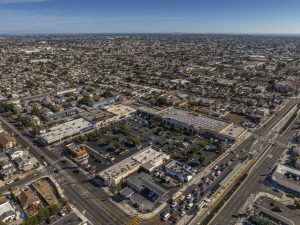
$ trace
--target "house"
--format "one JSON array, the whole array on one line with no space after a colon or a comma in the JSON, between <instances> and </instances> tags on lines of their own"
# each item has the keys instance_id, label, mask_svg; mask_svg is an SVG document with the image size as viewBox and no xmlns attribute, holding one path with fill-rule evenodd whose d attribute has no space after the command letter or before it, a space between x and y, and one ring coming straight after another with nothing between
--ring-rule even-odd
<instances>
[{"instance_id":1,"label":"house","mask_svg":"<svg viewBox=\"0 0 300 225\"><path fill-rule=\"evenodd\" d=\"M15 169L13 165L9 160L7 156L4 152L0 152L0 177L4 180L6 180L9 176L10 175L15 172Z\"/></svg>"},{"instance_id":2,"label":"house","mask_svg":"<svg viewBox=\"0 0 300 225\"><path fill-rule=\"evenodd\" d=\"M12 163L8 160L2 160L4 161L0 161L0 169L7 169L11 167L12 165Z\"/></svg>"},{"instance_id":3,"label":"house","mask_svg":"<svg viewBox=\"0 0 300 225\"><path fill-rule=\"evenodd\" d=\"M19 171L20 170L24 170L27 166L31 165L30 158L29 160L28 156L24 156L23 154L23 156L15 158L14 161Z\"/></svg>"},{"instance_id":4,"label":"house","mask_svg":"<svg viewBox=\"0 0 300 225\"><path fill-rule=\"evenodd\" d=\"M8 150L7 153L9 157L13 160L18 157L22 157L24 154L23 150L22 149L18 147L14 147L14 148Z\"/></svg>"},{"instance_id":5,"label":"house","mask_svg":"<svg viewBox=\"0 0 300 225\"><path fill-rule=\"evenodd\" d=\"M18 197L19 202L23 209L24 210L28 209L30 206L39 205L41 202L41 200L27 187L23 189Z\"/></svg>"},{"instance_id":6,"label":"house","mask_svg":"<svg viewBox=\"0 0 300 225\"><path fill-rule=\"evenodd\" d=\"M0 146L5 149L8 149L14 147L16 144L16 139L13 137L9 135L6 135L0 134Z\"/></svg>"},{"instance_id":7,"label":"house","mask_svg":"<svg viewBox=\"0 0 300 225\"><path fill-rule=\"evenodd\" d=\"M5 131L1 125L0 126L0 134L5 134Z\"/></svg>"},{"instance_id":8,"label":"house","mask_svg":"<svg viewBox=\"0 0 300 225\"><path fill-rule=\"evenodd\" d=\"M7 223L14 220L16 218L16 214L14 209L10 203L9 201L1 201L0 206L0 221L4 223Z\"/></svg>"}]
</instances>

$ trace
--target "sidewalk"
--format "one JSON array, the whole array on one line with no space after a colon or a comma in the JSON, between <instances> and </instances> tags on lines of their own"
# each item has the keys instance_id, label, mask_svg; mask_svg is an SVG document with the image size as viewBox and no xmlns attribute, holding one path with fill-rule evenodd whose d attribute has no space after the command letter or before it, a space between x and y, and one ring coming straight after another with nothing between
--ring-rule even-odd
<instances>
[{"instance_id":1,"label":"sidewalk","mask_svg":"<svg viewBox=\"0 0 300 225\"><path fill-rule=\"evenodd\" d=\"M70 203L70 207L72 210L76 215L76 216L80 218L83 223L88 222L90 224L92 224L74 205L71 204ZM56 188L59 194L62 198L66 198L65 197L62 190L59 185L57 181L51 176L48 176L48 178L52 181Z\"/></svg>"}]
</instances>

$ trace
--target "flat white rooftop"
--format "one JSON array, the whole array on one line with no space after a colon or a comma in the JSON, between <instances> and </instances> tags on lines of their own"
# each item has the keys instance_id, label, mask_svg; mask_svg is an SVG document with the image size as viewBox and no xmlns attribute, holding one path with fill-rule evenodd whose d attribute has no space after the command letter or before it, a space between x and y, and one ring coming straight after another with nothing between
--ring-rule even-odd
<instances>
[{"instance_id":1,"label":"flat white rooftop","mask_svg":"<svg viewBox=\"0 0 300 225\"><path fill-rule=\"evenodd\" d=\"M300 170L295 169L281 164L278 164L276 171L277 172L284 175L284 174L289 173L299 176L300 176Z\"/></svg>"},{"instance_id":2,"label":"flat white rooftop","mask_svg":"<svg viewBox=\"0 0 300 225\"><path fill-rule=\"evenodd\" d=\"M231 125L231 123L219 120L209 117L202 115L194 115L188 112L189 111L182 110L175 108L169 108L166 110L164 110L159 113L163 118L168 118L176 120L184 123L194 127L197 129L204 129L216 132L219 132L227 127Z\"/></svg>"},{"instance_id":3,"label":"flat white rooftop","mask_svg":"<svg viewBox=\"0 0 300 225\"><path fill-rule=\"evenodd\" d=\"M148 162L155 164L160 161L162 163L164 159L169 159L169 157L167 154L158 151L149 146L141 151L125 159L114 165L99 173L99 174L103 179L108 180L116 180L123 176L127 173L137 170L144 164Z\"/></svg>"},{"instance_id":4,"label":"flat white rooftop","mask_svg":"<svg viewBox=\"0 0 300 225\"><path fill-rule=\"evenodd\" d=\"M88 127L93 125L91 123L87 121L82 118L79 118L56 126L51 128L50 127L50 131L46 133L41 135L41 138L48 143L52 143L56 141L58 141L66 137L74 135L81 132L80 131L80 130Z\"/></svg>"}]
</instances>

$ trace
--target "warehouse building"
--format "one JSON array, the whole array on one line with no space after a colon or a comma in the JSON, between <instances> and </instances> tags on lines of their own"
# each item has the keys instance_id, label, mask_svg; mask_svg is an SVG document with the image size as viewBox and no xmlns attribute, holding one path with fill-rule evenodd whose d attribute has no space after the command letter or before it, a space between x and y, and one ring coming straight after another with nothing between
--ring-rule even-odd
<instances>
[{"instance_id":1,"label":"warehouse building","mask_svg":"<svg viewBox=\"0 0 300 225\"><path fill-rule=\"evenodd\" d=\"M99 173L99 177L104 180L105 184L109 186L115 186L124 181L129 175L134 173L138 171L143 165L147 165L147 169L152 170L158 167L163 164L165 160L170 158L168 155L155 149L151 145L143 150L127 158Z\"/></svg>"},{"instance_id":2,"label":"warehouse building","mask_svg":"<svg viewBox=\"0 0 300 225\"><path fill-rule=\"evenodd\" d=\"M242 136L246 134L247 130L242 127L234 125L233 123L225 121L202 115L194 114L190 113L190 112L172 107L161 110L157 110L152 108L146 107L142 107L137 110L138 115L145 117L149 119L156 119L162 121L162 122L171 126L178 127L187 132L205 134L206 136L213 137L233 142L238 141Z\"/></svg>"}]
</instances>

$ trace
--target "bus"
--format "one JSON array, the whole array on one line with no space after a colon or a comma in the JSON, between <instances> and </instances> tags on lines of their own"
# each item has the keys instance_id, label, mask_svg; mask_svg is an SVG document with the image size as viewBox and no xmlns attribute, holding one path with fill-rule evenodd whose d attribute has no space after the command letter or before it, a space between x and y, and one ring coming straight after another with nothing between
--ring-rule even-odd
<instances>
[{"instance_id":1,"label":"bus","mask_svg":"<svg viewBox=\"0 0 300 225\"><path fill-rule=\"evenodd\" d=\"M180 190L179 192L177 192L172 196L171 201L172 202L177 202L183 194Z\"/></svg>"}]
</instances>

